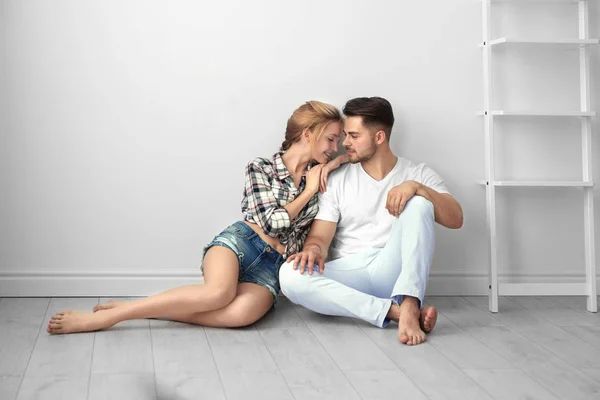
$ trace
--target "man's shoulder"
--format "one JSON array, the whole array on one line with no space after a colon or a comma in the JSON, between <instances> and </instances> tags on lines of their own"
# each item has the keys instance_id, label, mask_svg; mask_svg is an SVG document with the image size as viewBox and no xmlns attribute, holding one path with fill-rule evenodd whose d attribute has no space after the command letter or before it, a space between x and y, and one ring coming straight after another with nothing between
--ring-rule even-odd
<instances>
[{"instance_id":1,"label":"man's shoulder","mask_svg":"<svg viewBox=\"0 0 600 400\"><path fill-rule=\"evenodd\" d=\"M407 158L398 156L398 163L401 168L399 169L412 169L416 168L421 164L418 164Z\"/></svg>"},{"instance_id":2,"label":"man's shoulder","mask_svg":"<svg viewBox=\"0 0 600 400\"><path fill-rule=\"evenodd\" d=\"M402 159L403 164L401 170L403 170L402 175L403 180L414 180L423 184L441 193L449 193L440 174L429 165L427 163L423 162L416 163L406 159Z\"/></svg>"},{"instance_id":3,"label":"man's shoulder","mask_svg":"<svg viewBox=\"0 0 600 400\"><path fill-rule=\"evenodd\" d=\"M347 163L342 165L335 170L330 173L328 179L329 184L337 185L342 183L349 175L353 173L356 166L355 164Z\"/></svg>"},{"instance_id":4,"label":"man's shoulder","mask_svg":"<svg viewBox=\"0 0 600 400\"><path fill-rule=\"evenodd\" d=\"M422 162L418 163L412 161L412 160L402 157L398 157L399 168L397 169L397 173L400 173L404 175L406 179L417 179L421 177L424 170L429 169L426 163Z\"/></svg>"},{"instance_id":5,"label":"man's shoulder","mask_svg":"<svg viewBox=\"0 0 600 400\"><path fill-rule=\"evenodd\" d=\"M334 175L339 175L341 176L348 173L352 168L356 167L356 164L350 163L345 163L331 173Z\"/></svg>"}]
</instances>

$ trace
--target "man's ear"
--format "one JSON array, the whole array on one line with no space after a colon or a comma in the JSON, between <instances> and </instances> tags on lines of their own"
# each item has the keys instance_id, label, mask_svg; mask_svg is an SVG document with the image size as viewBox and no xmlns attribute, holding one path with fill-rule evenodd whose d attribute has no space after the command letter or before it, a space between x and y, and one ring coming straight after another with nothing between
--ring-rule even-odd
<instances>
[{"instance_id":1,"label":"man's ear","mask_svg":"<svg viewBox=\"0 0 600 400\"><path fill-rule=\"evenodd\" d=\"M386 139L387 134L382 130L378 130L375 135L377 144L382 144Z\"/></svg>"}]
</instances>

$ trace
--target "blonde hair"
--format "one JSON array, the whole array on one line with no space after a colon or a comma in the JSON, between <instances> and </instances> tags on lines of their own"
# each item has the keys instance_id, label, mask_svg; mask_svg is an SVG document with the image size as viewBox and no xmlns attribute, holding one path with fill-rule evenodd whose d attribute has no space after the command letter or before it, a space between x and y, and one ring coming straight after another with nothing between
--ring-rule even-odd
<instances>
[{"instance_id":1,"label":"blonde hair","mask_svg":"<svg viewBox=\"0 0 600 400\"><path fill-rule=\"evenodd\" d=\"M284 141L281 146L281 151L285 151L289 149L292 144L300 140L304 130L308 128L310 132L310 136L313 143L318 140L325 128L332 122L342 122L342 114L337 108L329 104L318 101L308 101L293 112L292 116L288 119Z\"/></svg>"}]
</instances>

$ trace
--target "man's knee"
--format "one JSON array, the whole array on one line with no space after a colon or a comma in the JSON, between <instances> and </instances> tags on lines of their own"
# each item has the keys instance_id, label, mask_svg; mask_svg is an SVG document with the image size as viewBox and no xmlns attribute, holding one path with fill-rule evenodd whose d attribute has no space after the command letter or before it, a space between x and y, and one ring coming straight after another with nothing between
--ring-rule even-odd
<instances>
[{"instance_id":1,"label":"man's knee","mask_svg":"<svg viewBox=\"0 0 600 400\"><path fill-rule=\"evenodd\" d=\"M405 214L415 215L421 217L434 217L434 208L433 203L424 197L415 195L407 202L404 210L401 215Z\"/></svg>"},{"instance_id":2,"label":"man's knee","mask_svg":"<svg viewBox=\"0 0 600 400\"><path fill-rule=\"evenodd\" d=\"M299 270L293 270L293 262L286 262L281 267L279 273L280 285L282 293L292 301L297 295L301 295L307 289L309 276L306 274L300 274Z\"/></svg>"}]
</instances>

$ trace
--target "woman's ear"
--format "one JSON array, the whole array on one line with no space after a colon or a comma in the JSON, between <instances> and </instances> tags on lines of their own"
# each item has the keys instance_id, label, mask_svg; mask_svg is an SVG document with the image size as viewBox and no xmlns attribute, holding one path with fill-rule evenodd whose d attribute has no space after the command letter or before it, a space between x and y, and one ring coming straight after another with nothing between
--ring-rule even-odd
<instances>
[{"instance_id":1,"label":"woman's ear","mask_svg":"<svg viewBox=\"0 0 600 400\"><path fill-rule=\"evenodd\" d=\"M309 128L305 128L302 133L302 137L303 139L306 143L310 143L310 134L311 132Z\"/></svg>"}]
</instances>

